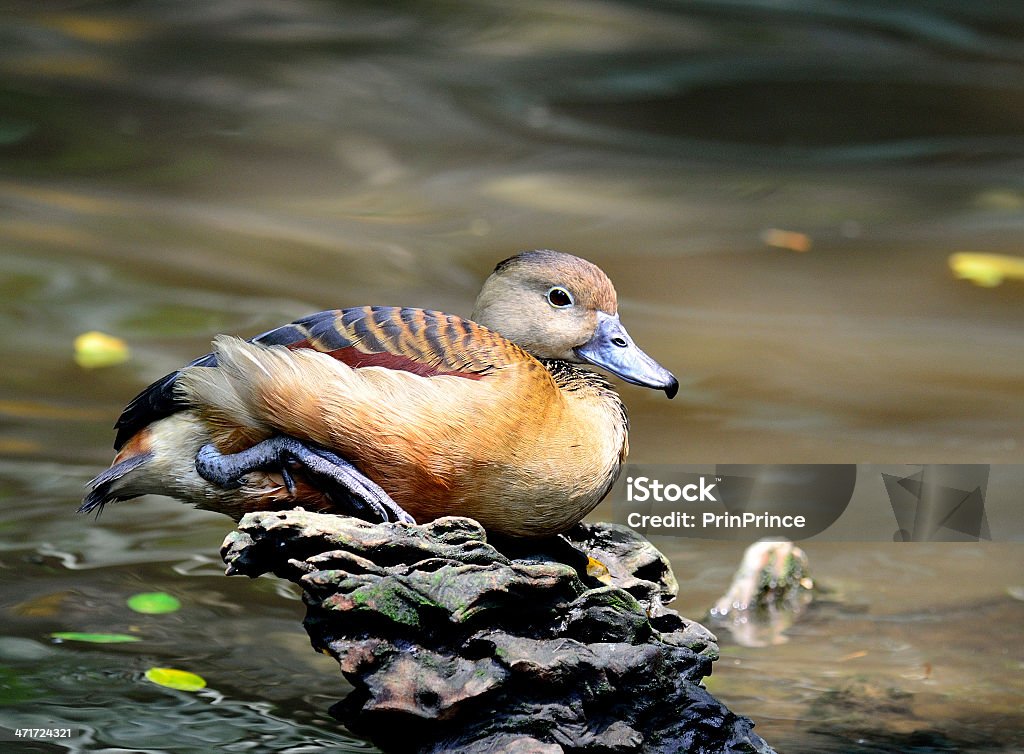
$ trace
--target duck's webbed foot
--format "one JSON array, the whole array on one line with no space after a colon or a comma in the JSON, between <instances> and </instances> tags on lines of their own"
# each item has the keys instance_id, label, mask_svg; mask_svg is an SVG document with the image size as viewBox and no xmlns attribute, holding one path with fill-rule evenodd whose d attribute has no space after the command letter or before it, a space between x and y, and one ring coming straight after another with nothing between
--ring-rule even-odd
<instances>
[{"instance_id":1,"label":"duck's webbed foot","mask_svg":"<svg viewBox=\"0 0 1024 754\"><path fill-rule=\"evenodd\" d=\"M280 473L289 492L294 493L295 485L291 471L298 468L319 488L336 502L342 510L350 509L353 515L370 520L416 523L412 516L402 508L378 485L364 475L347 460L320 446L308 444L289 436L275 436L237 453L223 454L212 444L204 445L197 454L195 463L197 472L207 481L226 489L238 488L247 474L257 471L268 471Z\"/></svg>"}]
</instances>

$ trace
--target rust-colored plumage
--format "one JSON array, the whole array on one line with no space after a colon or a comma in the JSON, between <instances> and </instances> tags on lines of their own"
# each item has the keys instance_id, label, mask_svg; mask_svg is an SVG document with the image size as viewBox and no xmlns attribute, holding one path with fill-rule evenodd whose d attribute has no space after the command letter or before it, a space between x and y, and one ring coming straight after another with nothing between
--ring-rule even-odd
<instances>
[{"instance_id":1,"label":"rust-colored plumage","mask_svg":"<svg viewBox=\"0 0 1024 754\"><path fill-rule=\"evenodd\" d=\"M317 313L247 341L219 335L213 352L149 387L130 404L118 422L117 457L112 468L95 479L84 509L150 492L169 494L237 518L249 510L301 506L322 510L338 510L337 497L299 468L285 478L280 469L252 470L237 487L221 487L196 472L196 453L209 442L225 455L240 452L270 437L287 436L345 458L420 523L444 515L468 515L492 530L518 536L540 536L563 531L581 519L607 493L627 452L625 410L609 381L577 364L596 364L632 382L675 392L675 379L635 346L618 323L614 288L597 266L571 255L544 251L524 253L499 264L480 293L472 321L435 311L387 307L362 307Z\"/></svg>"}]
</instances>

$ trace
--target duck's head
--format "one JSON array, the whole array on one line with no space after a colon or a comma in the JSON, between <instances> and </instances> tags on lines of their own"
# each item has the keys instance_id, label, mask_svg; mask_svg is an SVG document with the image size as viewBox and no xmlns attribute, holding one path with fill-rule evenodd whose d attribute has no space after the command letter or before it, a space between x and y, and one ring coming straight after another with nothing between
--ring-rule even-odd
<instances>
[{"instance_id":1,"label":"duck's head","mask_svg":"<svg viewBox=\"0 0 1024 754\"><path fill-rule=\"evenodd\" d=\"M675 397L679 383L672 374L637 347L619 320L616 294L611 282L599 267L581 258L550 250L525 251L499 263L485 282L474 307L473 320L503 335L536 357L561 360L598 366L630 383L664 391L669 398Z\"/></svg>"}]
</instances>

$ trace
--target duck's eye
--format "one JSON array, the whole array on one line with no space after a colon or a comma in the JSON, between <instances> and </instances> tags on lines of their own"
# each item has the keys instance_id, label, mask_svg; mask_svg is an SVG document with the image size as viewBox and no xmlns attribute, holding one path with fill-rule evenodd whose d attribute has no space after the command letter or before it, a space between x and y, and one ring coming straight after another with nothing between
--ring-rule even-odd
<instances>
[{"instance_id":1,"label":"duck's eye","mask_svg":"<svg viewBox=\"0 0 1024 754\"><path fill-rule=\"evenodd\" d=\"M551 288L547 294L547 299L550 304L557 308L564 308L574 305L574 300L571 294L563 287L557 286Z\"/></svg>"}]
</instances>

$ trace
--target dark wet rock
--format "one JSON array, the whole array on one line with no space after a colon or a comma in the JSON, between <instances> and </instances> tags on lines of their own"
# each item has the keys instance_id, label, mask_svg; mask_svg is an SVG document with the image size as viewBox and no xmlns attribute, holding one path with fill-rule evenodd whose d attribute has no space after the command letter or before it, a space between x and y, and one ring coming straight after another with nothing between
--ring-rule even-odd
<instances>
[{"instance_id":1,"label":"dark wet rock","mask_svg":"<svg viewBox=\"0 0 1024 754\"><path fill-rule=\"evenodd\" d=\"M483 528L468 518L444 518L423 526L394 523L373 525L357 519L297 511L249 513L221 550L230 572L256 576L270 571L302 586L307 607L305 626L315 648L333 655L355 690L331 709L332 714L388 751L430 752L772 752L746 719L729 711L700 685L719 655L714 635L663 605L675 596L676 584L666 559L648 542L629 529L609 524L581 525L561 537L539 542L489 542Z\"/></svg>"}]
</instances>

